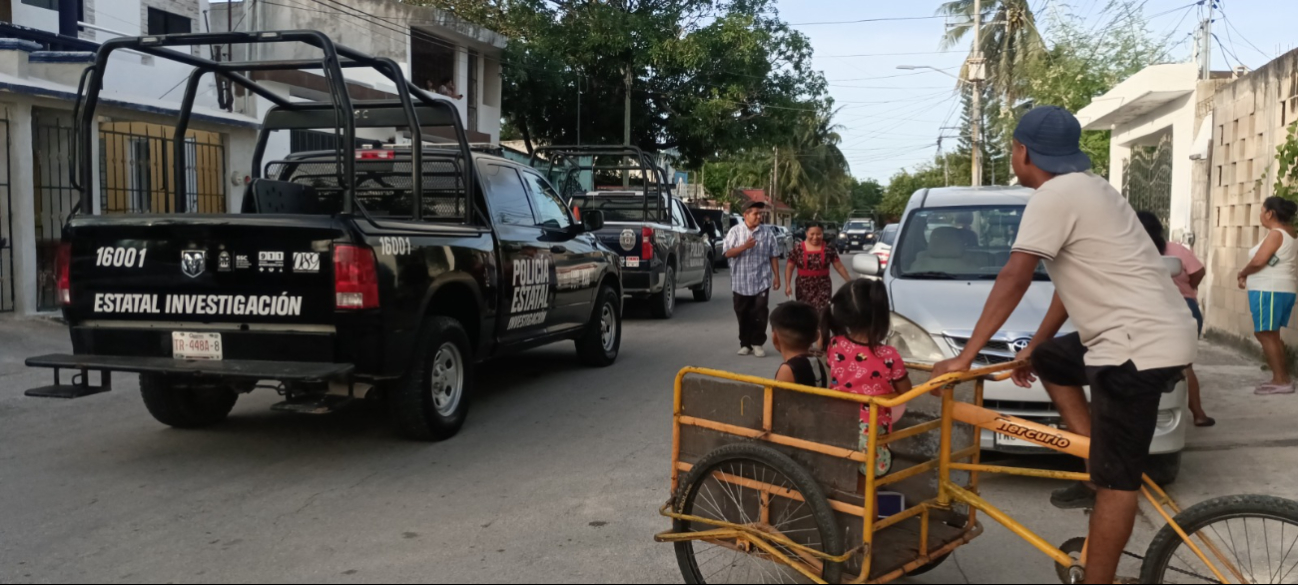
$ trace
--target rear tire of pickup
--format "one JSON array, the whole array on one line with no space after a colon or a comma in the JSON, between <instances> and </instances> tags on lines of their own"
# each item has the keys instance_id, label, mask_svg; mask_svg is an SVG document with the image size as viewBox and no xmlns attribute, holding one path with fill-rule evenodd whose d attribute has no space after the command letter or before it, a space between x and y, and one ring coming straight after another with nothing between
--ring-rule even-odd
<instances>
[{"instance_id":1,"label":"rear tire of pickup","mask_svg":"<svg viewBox=\"0 0 1298 585\"><path fill-rule=\"evenodd\" d=\"M622 319L620 307L620 297L612 287L604 286L600 290L592 316L582 336L575 341L579 360L587 366L604 367L612 365L616 360L619 352L622 333Z\"/></svg>"},{"instance_id":2,"label":"rear tire of pickup","mask_svg":"<svg viewBox=\"0 0 1298 585\"><path fill-rule=\"evenodd\" d=\"M405 377L395 383L388 397L389 412L397 434L405 438L422 441L441 441L454 436L465 422L474 385L474 362L467 333L457 321L446 317L436 316L428 318L414 355L414 361Z\"/></svg>"},{"instance_id":3,"label":"rear tire of pickup","mask_svg":"<svg viewBox=\"0 0 1298 585\"><path fill-rule=\"evenodd\" d=\"M651 309L652 316L657 319L670 319L674 312L676 289L675 269L669 265L666 268L665 278L663 290L659 293L650 297Z\"/></svg>"},{"instance_id":4,"label":"rear tire of pickup","mask_svg":"<svg viewBox=\"0 0 1298 585\"><path fill-rule=\"evenodd\" d=\"M146 407L155 420L171 427L183 429L194 429L214 425L226 419L238 399L238 395L232 387L218 386L197 386L185 385L176 380L160 375L140 374L141 394Z\"/></svg>"},{"instance_id":5,"label":"rear tire of pickup","mask_svg":"<svg viewBox=\"0 0 1298 585\"><path fill-rule=\"evenodd\" d=\"M711 269L704 270L704 282L691 289L693 293L693 297L696 302L708 302L712 299L713 275Z\"/></svg>"}]
</instances>

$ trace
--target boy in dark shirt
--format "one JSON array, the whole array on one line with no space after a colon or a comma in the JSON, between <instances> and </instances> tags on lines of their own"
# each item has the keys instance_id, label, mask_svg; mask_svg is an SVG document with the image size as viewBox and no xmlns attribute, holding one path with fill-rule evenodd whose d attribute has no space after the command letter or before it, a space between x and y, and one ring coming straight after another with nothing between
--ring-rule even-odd
<instances>
[{"instance_id":1,"label":"boy in dark shirt","mask_svg":"<svg viewBox=\"0 0 1298 585\"><path fill-rule=\"evenodd\" d=\"M819 315L815 308L805 302L783 302L770 315L773 344L784 360L778 371L775 380L826 389L828 378L828 370L823 359L812 353L812 347L819 335Z\"/></svg>"}]
</instances>

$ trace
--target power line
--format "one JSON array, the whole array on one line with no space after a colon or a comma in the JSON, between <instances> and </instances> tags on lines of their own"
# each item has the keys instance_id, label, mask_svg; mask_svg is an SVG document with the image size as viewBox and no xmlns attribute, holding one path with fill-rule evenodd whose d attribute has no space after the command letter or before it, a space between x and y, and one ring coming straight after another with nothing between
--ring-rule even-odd
<instances>
[{"instance_id":1,"label":"power line","mask_svg":"<svg viewBox=\"0 0 1298 585\"><path fill-rule=\"evenodd\" d=\"M967 51L959 50L941 50L939 51L907 52L887 53L858 54L817 56L817 58L827 59L838 58L859 58L874 57L897 56L910 56L923 55L946 54L967 53Z\"/></svg>"},{"instance_id":2,"label":"power line","mask_svg":"<svg viewBox=\"0 0 1298 585\"><path fill-rule=\"evenodd\" d=\"M945 15L933 15L931 16L897 17L871 18L846 21L833 21L789 24L788 26L808 26L831 25L858 24L865 23L900 21L927 20L948 17Z\"/></svg>"},{"instance_id":3,"label":"power line","mask_svg":"<svg viewBox=\"0 0 1298 585\"><path fill-rule=\"evenodd\" d=\"M1223 9L1219 7L1219 11L1221 11L1223 21L1228 25L1228 35L1231 28L1238 34L1240 34L1241 38L1247 44L1266 59L1270 59L1271 55L1263 51L1254 44L1237 28L1235 26Z\"/></svg>"}]
</instances>

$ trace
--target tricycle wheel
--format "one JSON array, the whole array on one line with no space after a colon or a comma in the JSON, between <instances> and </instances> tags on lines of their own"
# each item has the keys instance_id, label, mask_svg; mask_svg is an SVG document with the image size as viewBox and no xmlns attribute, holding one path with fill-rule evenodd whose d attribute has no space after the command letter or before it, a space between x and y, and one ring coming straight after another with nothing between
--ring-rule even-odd
<instances>
[{"instance_id":1,"label":"tricycle wheel","mask_svg":"<svg viewBox=\"0 0 1298 585\"><path fill-rule=\"evenodd\" d=\"M778 532L794 543L835 556L843 553L843 533L839 531L832 509L820 486L806 470L787 456L769 447L753 443L739 443L716 449L698 462L685 477L675 500L674 509L680 514ZM792 567L775 562L770 555L742 537L676 542L675 548L682 575L687 583L811 582ZM711 530L718 527L706 523L674 520L674 532L678 534ZM820 571L821 580L830 583L839 583L842 573L842 563L824 562ZM794 548L771 542L783 555L796 560L800 558Z\"/></svg>"},{"instance_id":2,"label":"tricycle wheel","mask_svg":"<svg viewBox=\"0 0 1298 585\"><path fill-rule=\"evenodd\" d=\"M1263 583L1292 583L1297 575L1294 542L1298 535L1298 502L1270 496L1252 495L1238 495L1214 498L1184 510L1173 519L1190 537L1228 582ZM1184 542L1171 525L1165 525L1151 541L1141 568L1141 583L1215 583L1219 581L1213 573Z\"/></svg>"},{"instance_id":3,"label":"tricycle wheel","mask_svg":"<svg viewBox=\"0 0 1298 585\"><path fill-rule=\"evenodd\" d=\"M1068 540L1060 546L1060 550L1074 559L1075 563L1080 563L1082 553L1088 540L1084 537L1077 537ZM1074 571L1073 566L1066 566L1056 563L1055 567L1059 580L1065 585L1072 585L1076 583L1081 583L1085 574L1078 571Z\"/></svg>"}]
</instances>

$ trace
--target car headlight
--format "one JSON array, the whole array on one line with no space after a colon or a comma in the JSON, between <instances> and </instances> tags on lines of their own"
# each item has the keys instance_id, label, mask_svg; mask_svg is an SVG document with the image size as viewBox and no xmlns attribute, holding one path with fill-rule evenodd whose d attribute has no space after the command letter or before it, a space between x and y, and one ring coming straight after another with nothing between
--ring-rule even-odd
<instances>
[{"instance_id":1,"label":"car headlight","mask_svg":"<svg viewBox=\"0 0 1298 585\"><path fill-rule=\"evenodd\" d=\"M847 236L847 234L845 233L840 233L838 236L839 239L845 239Z\"/></svg>"},{"instance_id":2,"label":"car headlight","mask_svg":"<svg viewBox=\"0 0 1298 585\"><path fill-rule=\"evenodd\" d=\"M904 360L916 362L933 363L946 359L939 346L928 333L915 323L894 312L891 315L889 344L895 347Z\"/></svg>"}]
</instances>

